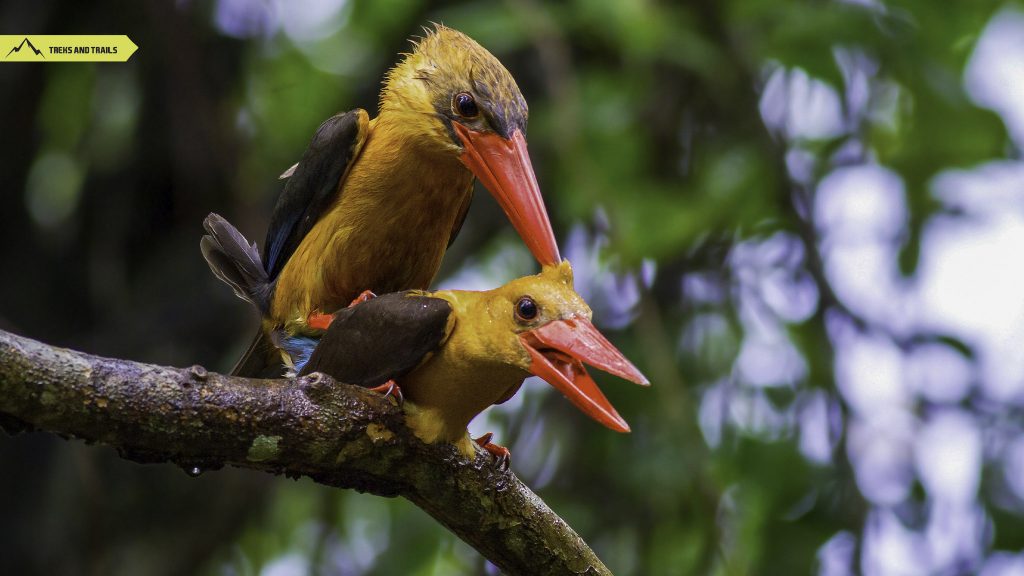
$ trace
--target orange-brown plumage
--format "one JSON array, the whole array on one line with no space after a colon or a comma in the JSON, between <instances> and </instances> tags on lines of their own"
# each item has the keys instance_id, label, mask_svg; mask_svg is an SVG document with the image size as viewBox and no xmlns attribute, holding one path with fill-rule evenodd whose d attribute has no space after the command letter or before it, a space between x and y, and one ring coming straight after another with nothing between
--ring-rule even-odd
<instances>
[{"instance_id":1,"label":"orange-brown plumage","mask_svg":"<svg viewBox=\"0 0 1024 576\"><path fill-rule=\"evenodd\" d=\"M275 363L276 351L267 344L267 334L281 327L293 333L308 333L307 319L311 313L338 310L366 289L380 293L428 287L439 268L444 252L459 230L470 204L474 177L479 178L497 200L541 264L557 264L561 260L525 147L526 104L509 72L490 53L464 34L439 25L416 44L416 49L389 72L381 96L379 116L372 119L361 109L331 118L321 127L302 160L295 166L275 211L264 249L270 290L266 303L262 335L235 369L236 374L269 376L266 365Z\"/></svg>"},{"instance_id":2,"label":"orange-brown plumage","mask_svg":"<svg viewBox=\"0 0 1024 576\"><path fill-rule=\"evenodd\" d=\"M271 307L273 321L298 328L305 324L307 315L314 310L331 311L344 306L363 290L384 293L405 289L426 289L436 273L463 206L469 205L473 175L453 156L428 150L411 151L400 145L407 130L394 124L395 120L383 115L370 122L367 139L344 184L344 191L339 200L313 227L282 270ZM393 209L396 202L402 202L402 209Z\"/></svg>"}]
</instances>

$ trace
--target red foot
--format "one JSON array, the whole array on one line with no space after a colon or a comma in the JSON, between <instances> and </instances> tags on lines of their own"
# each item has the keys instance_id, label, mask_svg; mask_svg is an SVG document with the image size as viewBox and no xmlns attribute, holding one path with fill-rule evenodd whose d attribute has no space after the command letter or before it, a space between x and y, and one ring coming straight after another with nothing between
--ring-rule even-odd
<instances>
[{"instance_id":1,"label":"red foot","mask_svg":"<svg viewBox=\"0 0 1024 576\"><path fill-rule=\"evenodd\" d=\"M404 398L400 388L394 380L389 380L381 385L369 389L372 390L370 391L381 393L384 397L393 396L400 407L404 402Z\"/></svg>"},{"instance_id":2,"label":"red foot","mask_svg":"<svg viewBox=\"0 0 1024 576\"><path fill-rule=\"evenodd\" d=\"M370 290L365 290L353 300L348 307L354 306L372 299L377 295Z\"/></svg>"},{"instance_id":3,"label":"red foot","mask_svg":"<svg viewBox=\"0 0 1024 576\"><path fill-rule=\"evenodd\" d=\"M474 440L475 443L490 453L495 459L495 465L499 470L504 471L508 469L510 465L511 455L509 450L503 446L491 442L494 433L489 432Z\"/></svg>"},{"instance_id":4,"label":"red foot","mask_svg":"<svg viewBox=\"0 0 1024 576\"><path fill-rule=\"evenodd\" d=\"M307 317L307 326L314 329L327 330L333 321L334 317L333 315L314 312Z\"/></svg>"},{"instance_id":5,"label":"red foot","mask_svg":"<svg viewBox=\"0 0 1024 576\"><path fill-rule=\"evenodd\" d=\"M307 326L314 329L321 330L327 330L333 321L334 316L330 314L324 314L318 311L309 314L307 317ZM364 290L361 294L354 299L347 307L351 307L377 297L371 290Z\"/></svg>"}]
</instances>

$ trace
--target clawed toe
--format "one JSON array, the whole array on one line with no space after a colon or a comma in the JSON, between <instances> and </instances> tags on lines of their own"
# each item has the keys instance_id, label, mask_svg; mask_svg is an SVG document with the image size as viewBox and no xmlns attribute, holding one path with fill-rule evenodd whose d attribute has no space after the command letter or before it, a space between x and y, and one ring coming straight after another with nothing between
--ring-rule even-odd
<instances>
[{"instance_id":1,"label":"clawed toe","mask_svg":"<svg viewBox=\"0 0 1024 576\"><path fill-rule=\"evenodd\" d=\"M404 397L400 388L394 380L390 380L378 386L370 388L371 391L381 393L385 398L390 396L395 398L398 406L402 406L404 403Z\"/></svg>"},{"instance_id":2,"label":"clawed toe","mask_svg":"<svg viewBox=\"0 0 1024 576\"><path fill-rule=\"evenodd\" d=\"M308 315L307 318L306 325L310 328L321 330L327 330L330 326L334 319L334 315L330 314L326 314L315 312Z\"/></svg>"},{"instance_id":3,"label":"clawed toe","mask_svg":"<svg viewBox=\"0 0 1024 576\"><path fill-rule=\"evenodd\" d=\"M473 440L477 445L489 452L495 458L495 467L501 471L505 471L509 469L511 458L511 452L505 447L491 442L494 433L489 432Z\"/></svg>"},{"instance_id":4,"label":"clawed toe","mask_svg":"<svg viewBox=\"0 0 1024 576\"><path fill-rule=\"evenodd\" d=\"M356 297L356 298L352 300L348 307L354 306L372 299L376 297L376 294L370 290L366 289Z\"/></svg>"},{"instance_id":5,"label":"clawed toe","mask_svg":"<svg viewBox=\"0 0 1024 576\"><path fill-rule=\"evenodd\" d=\"M327 330L330 326L334 319L334 314L325 314L318 311L314 311L307 316L306 325L311 328L319 330ZM348 307L351 307L370 300L376 298L376 294L369 290L365 290L352 300Z\"/></svg>"}]
</instances>

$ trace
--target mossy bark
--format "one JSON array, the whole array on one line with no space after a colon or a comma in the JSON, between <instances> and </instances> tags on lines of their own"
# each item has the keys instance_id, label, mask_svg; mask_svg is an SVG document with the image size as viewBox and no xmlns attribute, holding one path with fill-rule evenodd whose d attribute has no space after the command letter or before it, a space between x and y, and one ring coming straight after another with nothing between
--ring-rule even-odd
<instances>
[{"instance_id":1,"label":"mossy bark","mask_svg":"<svg viewBox=\"0 0 1024 576\"><path fill-rule=\"evenodd\" d=\"M180 369L98 357L55 347L0 331L0 425L11 431L37 429L111 445L124 457L139 462L173 462L192 472L215 470L226 464L295 477L307 476L322 484L385 496L403 496L419 506L508 574L611 574L582 539L514 474L495 470L490 455L483 452L471 461L461 457L451 445L425 445L405 425L402 411L380 395L318 375L292 380L256 380L218 375L198 366Z\"/></svg>"}]
</instances>

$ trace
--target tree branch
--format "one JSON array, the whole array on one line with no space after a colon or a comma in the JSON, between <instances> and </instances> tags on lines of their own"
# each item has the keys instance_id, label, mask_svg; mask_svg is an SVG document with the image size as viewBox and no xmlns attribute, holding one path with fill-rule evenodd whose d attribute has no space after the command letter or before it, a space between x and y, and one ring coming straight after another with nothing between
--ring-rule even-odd
<instances>
[{"instance_id":1,"label":"tree branch","mask_svg":"<svg viewBox=\"0 0 1024 576\"><path fill-rule=\"evenodd\" d=\"M142 462L173 462L192 472L217 469L227 464L295 477L308 476L318 483L385 496L402 496L415 503L508 574L611 574L581 538L510 472L498 472L486 453L468 462L450 444L427 445L419 441L405 425L402 411L375 393L318 375L292 380L256 380L213 374L198 366L178 369L94 356L54 347L0 330L0 424L9 430L36 428L114 446L123 457Z\"/></svg>"}]
</instances>

